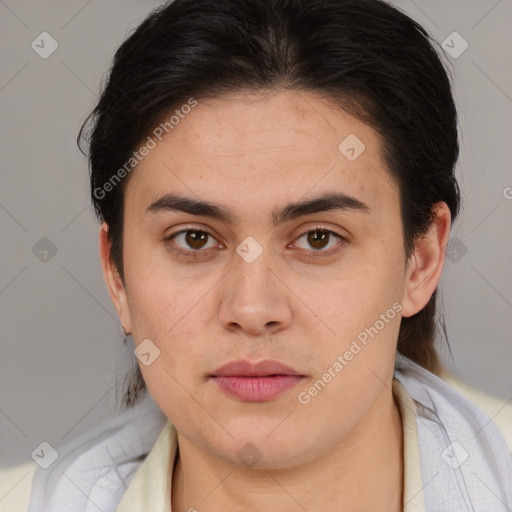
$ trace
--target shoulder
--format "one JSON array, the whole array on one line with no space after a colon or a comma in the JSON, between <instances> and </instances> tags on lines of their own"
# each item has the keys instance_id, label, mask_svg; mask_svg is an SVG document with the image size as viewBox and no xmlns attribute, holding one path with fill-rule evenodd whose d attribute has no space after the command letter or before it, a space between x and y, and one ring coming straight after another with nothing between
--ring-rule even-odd
<instances>
[{"instance_id":1,"label":"shoulder","mask_svg":"<svg viewBox=\"0 0 512 512\"><path fill-rule=\"evenodd\" d=\"M113 512L132 478L147 455L167 422L167 419L147 393L142 400L132 408L59 446L54 447L57 453L57 458L46 470L37 465L33 470L28 507L22 512L81 512L89 509L92 503L103 512ZM1 508L0 512L10 512Z\"/></svg>"},{"instance_id":2,"label":"shoulder","mask_svg":"<svg viewBox=\"0 0 512 512\"><path fill-rule=\"evenodd\" d=\"M395 378L399 380L414 403L417 427L422 477L425 495L425 502L430 510L462 510L470 504L473 510L491 510L495 511L508 510L503 505L512 506L512 459L504 439L495 423L489 415L459 391L440 378L402 356L398 356L395 367Z\"/></svg>"},{"instance_id":3,"label":"shoulder","mask_svg":"<svg viewBox=\"0 0 512 512\"><path fill-rule=\"evenodd\" d=\"M477 406L489 416L499 429L502 436L506 443L508 450L512 456L512 400L507 401L491 395L471 386L457 378L446 370L443 370L439 377L451 387L460 393Z\"/></svg>"}]
</instances>

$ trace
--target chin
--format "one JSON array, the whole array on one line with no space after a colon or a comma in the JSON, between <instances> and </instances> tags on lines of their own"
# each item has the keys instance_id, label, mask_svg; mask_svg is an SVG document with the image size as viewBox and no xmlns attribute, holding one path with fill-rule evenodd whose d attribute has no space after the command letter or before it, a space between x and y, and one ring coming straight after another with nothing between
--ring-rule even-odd
<instances>
[{"instance_id":1,"label":"chin","mask_svg":"<svg viewBox=\"0 0 512 512\"><path fill-rule=\"evenodd\" d=\"M262 470L273 470L286 469L303 464L314 458L313 447L304 444L305 435L295 438L290 433L284 430L279 433L273 432L272 434L251 432L249 428L238 432L229 430L233 437L222 436L226 443L216 443L211 440L207 441L208 448L221 458L232 464L249 469Z\"/></svg>"}]
</instances>

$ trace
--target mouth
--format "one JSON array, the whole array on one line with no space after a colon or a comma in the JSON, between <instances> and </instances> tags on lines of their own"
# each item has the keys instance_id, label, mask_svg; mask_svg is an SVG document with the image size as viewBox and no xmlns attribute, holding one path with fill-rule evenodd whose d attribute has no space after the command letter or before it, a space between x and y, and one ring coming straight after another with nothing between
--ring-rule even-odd
<instances>
[{"instance_id":1,"label":"mouth","mask_svg":"<svg viewBox=\"0 0 512 512\"><path fill-rule=\"evenodd\" d=\"M255 363L245 360L235 360L219 368L209 377L223 392L244 402L265 402L277 397L285 391L295 386L305 378L305 376L286 365L277 361L267 360Z\"/></svg>"}]
</instances>

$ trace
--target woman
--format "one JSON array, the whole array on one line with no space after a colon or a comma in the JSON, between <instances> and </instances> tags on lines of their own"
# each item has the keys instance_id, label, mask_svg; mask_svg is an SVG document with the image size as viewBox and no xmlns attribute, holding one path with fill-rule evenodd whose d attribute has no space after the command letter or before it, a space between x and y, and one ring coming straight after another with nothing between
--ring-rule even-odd
<instances>
[{"instance_id":1,"label":"woman","mask_svg":"<svg viewBox=\"0 0 512 512\"><path fill-rule=\"evenodd\" d=\"M380 0L177 0L153 12L118 49L108 81L90 120L91 197L100 222L100 253L105 280L125 333L132 335L138 367L126 396L127 412L63 447L53 468L35 473L29 511L178 511L259 510L500 511L512 507L512 464L503 439L490 418L434 375L441 370L434 347L436 290L441 276L451 225L458 213L459 197L454 168L458 155L457 118L448 77L424 29L402 13Z\"/></svg>"}]
</instances>

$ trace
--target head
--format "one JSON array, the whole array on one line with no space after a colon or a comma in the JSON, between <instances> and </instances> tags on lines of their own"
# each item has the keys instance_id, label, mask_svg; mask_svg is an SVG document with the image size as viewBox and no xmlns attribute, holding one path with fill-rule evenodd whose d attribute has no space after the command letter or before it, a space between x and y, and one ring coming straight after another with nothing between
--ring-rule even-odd
<instances>
[{"instance_id":1,"label":"head","mask_svg":"<svg viewBox=\"0 0 512 512\"><path fill-rule=\"evenodd\" d=\"M397 350L434 373L439 365L434 346L436 326L436 292L451 224L459 210L459 193L453 170L458 156L457 119L448 76L425 30L401 12L380 0L218 0L177 0L153 12L119 48L99 102L78 137L90 123L89 144L92 201L100 221L100 251L107 285L123 326L131 333L136 347L148 338L161 354L149 366L139 363L131 377L124 403L131 406L146 387L172 422L192 440L223 455L253 428L255 444L274 443L268 453L288 453L292 459L311 456L326 422L342 422L347 432L370 407L389 378ZM246 404L224 396L209 378L218 366L237 358L278 359L303 374L305 392L348 350L354 355L316 399L304 406L297 400L298 388L271 402ZM279 420L284 402L299 408L295 423L267 440L265 434ZM218 411L216 440L202 433L209 418L200 403ZM290 446L307 431L313 433L302 454ZM328 406L342 397L344 405L341 411ZM345 412L356 411L347 421Z\"/></svg>"}]
</instances>

